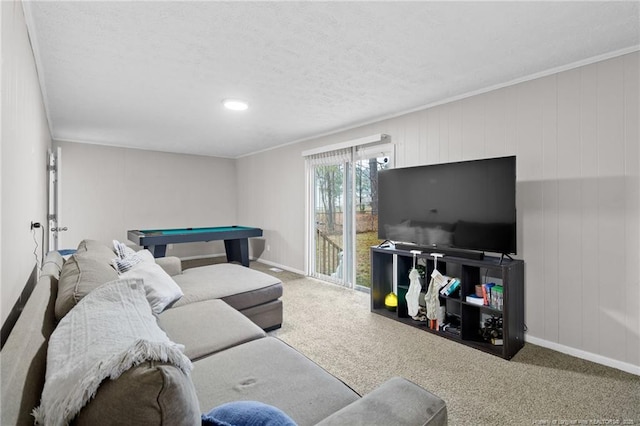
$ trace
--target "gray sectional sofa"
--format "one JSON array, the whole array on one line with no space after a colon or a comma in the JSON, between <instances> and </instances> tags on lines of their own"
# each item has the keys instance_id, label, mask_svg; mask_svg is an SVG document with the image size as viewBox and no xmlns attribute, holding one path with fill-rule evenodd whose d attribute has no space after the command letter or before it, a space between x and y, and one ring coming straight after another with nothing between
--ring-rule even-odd
<instances>
[{"instance_id":1,"label":"gray sectional sofa","mask_svg":"<svg viewBox=\"0 0 640 426\"><path fill-rule=\"evenodd\" d=\"M280 340L269 335L264 331L279 327L282 322L282 284L274 277L236 264L222 264L182 270L179 259L168 257L155 260L180 288L182 296L155 315L149 307L141 280L122 280L109 263L115 253L108 245L89 240L81 242L78 252L65 261L57 252L48 253L36 286L1 352L1 425L25 425L34 423L34 414L46 424L53 424L54 417L43 417L42 410L45 405L45 387L56 398L62 397L51 391L53 381L61 375L50 369L57 364L56 353L62 348L83 362L83 354L74 353L106 342L102 340L88 343L79 331L88 323L103 322L93 305L105 289L120 287L135 294L136 300L143 299L147 307L141 310L140 316L153 321L146 333L161 333L169 339L160 355L138 359L128 368L100 381L96 391L67 420L74 424L200 425L200 414L224 403L240 400L259 401L281 409L300 425L441 425L447 423L447 410L443 400L405 379L393 378L363 398L344 383ZM117 312L109 311L104 324L96 324L102 335L117 340L118 336L109 335L111 328L122 330L107 322L119 317ZM110 305L116 309L129 309L118 299Z\"/></svg>"}]
</instances>

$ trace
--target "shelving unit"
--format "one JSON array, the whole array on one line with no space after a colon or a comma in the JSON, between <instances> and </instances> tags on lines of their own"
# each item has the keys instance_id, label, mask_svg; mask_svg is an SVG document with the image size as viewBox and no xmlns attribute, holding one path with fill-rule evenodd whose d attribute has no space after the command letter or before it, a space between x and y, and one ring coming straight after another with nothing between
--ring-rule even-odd
<instances>
[{"instance_id":1,"label":"shelving unit","mask_svg":"<svg viewBox=\"0 0 640 426\"><path fill-rule=\"evenodd\" d=\"M426 323L412 319L408 314L405 296L409 288L409 273L413 266L413 254L407 251L385 248L371 247L371 311L440 336L506 359L512 358L524 345L524 262L520 260L503 259L496 257L486 257L482 260L474 260L448 256L437 259L437 269L444 275L460 278L461 282L460 289L449 296L439 296L440 305L445 307L445 323L459 324L459 334L439 329L430 329ZM501 309L466 302L466 295L475 294L475 285L490 282L500 282L503 288L503 305ZM493 344L482 336L482 329L485 322L490 317L501 318L503 326L502 345ZM429 253L417 254L417 258L426 260L426 279L422 281L423 293L427 291L431 274L434 268L433 258ZM385 296L394 290L394 280L397 286L398 306L395 311L388 310L384 305Z\"/></svg>"}]
</instances>

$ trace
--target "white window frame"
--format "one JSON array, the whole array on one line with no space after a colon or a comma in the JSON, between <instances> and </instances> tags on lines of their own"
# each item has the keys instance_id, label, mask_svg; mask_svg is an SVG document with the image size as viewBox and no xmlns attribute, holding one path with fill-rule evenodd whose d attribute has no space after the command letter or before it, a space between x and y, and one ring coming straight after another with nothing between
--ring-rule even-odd
<instances>
[{"instance_id":1,"label":"white window frame","mask_svg":"<svg viewBox=\"0 0 640 426\"><path fill-rule=\"evenodd\" d=\"M395 159L395 145L390 142L390 135L380 133L348 141L307 150L301 153L305 158L305 236L305 256L304 261L306 274L310 276L315 269L315 248L310 244L314 241L315 225L315 217L314 204L315 184L311 171L315 164L320 164L319 158L324 156L325 161L329 162L334 159L343 158L345 149L350 149L350 157L348 161L351 165L349 172L352 176L349 180L351 185L350 193L355 194L355 161L369 157L379 152L389 157L390 167L394 167ZM352 276L344 280L355 288L355 267L347 268ZM350 244L344 244L345 247L349 246L355 249L356 239L353 229L346 238L350 238ZM355 208L351 208L351 223L355 224ZM333 158L332 153L338 154ZM353 204L353 199L348 201Z\"/></svg>"}]
</instances>

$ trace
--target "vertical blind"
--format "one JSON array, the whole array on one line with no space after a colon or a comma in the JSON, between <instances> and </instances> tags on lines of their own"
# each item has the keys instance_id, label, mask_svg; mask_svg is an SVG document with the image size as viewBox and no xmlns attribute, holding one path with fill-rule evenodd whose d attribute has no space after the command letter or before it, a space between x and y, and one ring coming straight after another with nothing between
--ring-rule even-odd
<instances>
[{"instance_id":1,"label":"vertical blind","mask_svg":"<svg viewBox=\"0 0 640 426\"><path fill-rule=\"evenodd\" d=\"M370 136L306 151L302 153L306 160L308 166L336 164L354 161L362 157L365 153L368 154L373 150L382 152L381 143L387 145L390 139L388 135L384 134L376 134Z\"/></svg>"},{"instance_id":2,"label":"vertical blind","mask_svg":"<svg viewBox=\"0 0 640 426\"><path fill-rule=\"evenodd\" d=\"M345 148L341 149L335 150L310 155L306 157L306 160L310 166L327 165L335 164L339 164L351 161L352 157L352 148Z\"/></svg>"}]
</instances>

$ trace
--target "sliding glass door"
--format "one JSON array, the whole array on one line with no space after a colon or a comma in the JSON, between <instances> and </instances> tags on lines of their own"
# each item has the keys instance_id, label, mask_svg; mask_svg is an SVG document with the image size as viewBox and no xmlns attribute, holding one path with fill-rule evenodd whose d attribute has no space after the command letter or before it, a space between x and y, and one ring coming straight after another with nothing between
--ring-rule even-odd
<instances>
[{"instance_id":1,"label":"sliding glass door","mask_svg":"<svg viewBox=\"0 0 640 426\"><path fill-rule=\"evenodd\" d=\"M377 172L390 166L392 155L392 145L386 144L383 150L380 146L368 150L361 147L355 147L327 156L309 167L311 212L309 239L310 244L309 269L310 275L354 288L367 289L370 285L370 270L369 247L379 243L377 236Z\"/></svg>"}]
</instances>

